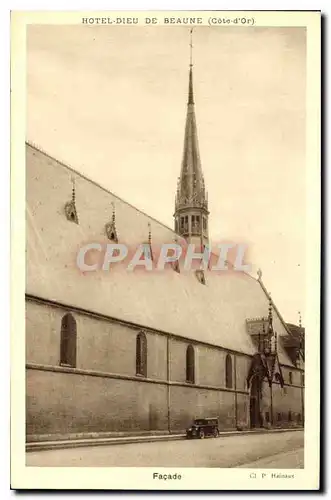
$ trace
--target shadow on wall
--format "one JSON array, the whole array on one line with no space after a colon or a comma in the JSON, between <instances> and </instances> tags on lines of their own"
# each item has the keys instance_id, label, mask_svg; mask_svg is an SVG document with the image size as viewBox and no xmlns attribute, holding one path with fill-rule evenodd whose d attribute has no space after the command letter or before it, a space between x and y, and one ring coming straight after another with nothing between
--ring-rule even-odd
<instances>
[{"instance_id":1,"label":"shadow on wall","mask_svg":"<svg viewBox=\"0 0 331 500\"><path fill-rule=\"evenodd\" d=\"M289 412L277 412L274 416L274 418L273 427L277 427L281 428L286 427L302 427L304 423L303 421L302 414L300 413L288 411Z\"/></svg>"}]
</instances>

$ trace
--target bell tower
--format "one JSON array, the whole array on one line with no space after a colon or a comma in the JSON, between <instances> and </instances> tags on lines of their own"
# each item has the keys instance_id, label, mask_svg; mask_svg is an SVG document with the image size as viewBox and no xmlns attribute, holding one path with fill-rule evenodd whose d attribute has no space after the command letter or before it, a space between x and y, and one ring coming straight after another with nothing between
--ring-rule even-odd
<instances>
[{"instance_id":1,"label":"bell tower","mask_svg":"<svg viewBox=\"0 0 331 500\"><path fill-rule=\"evenodd\" d=\"M175 232L186 239L188 243L193 243L198 247L202 248L207 245L209 241L208 232L208 200L202 170L199 151L193 89L193 54L192 33L193 29L190 30L190 52L189 81L187 110L184 141L184 146L180 176L178 179L174 216L175 222Z\"/></svg>"}]
</instances>

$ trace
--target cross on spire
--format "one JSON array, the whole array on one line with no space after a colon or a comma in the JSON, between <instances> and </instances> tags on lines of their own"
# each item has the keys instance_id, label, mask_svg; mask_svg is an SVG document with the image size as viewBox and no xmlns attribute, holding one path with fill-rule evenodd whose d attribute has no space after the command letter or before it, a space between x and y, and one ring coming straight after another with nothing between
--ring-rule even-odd
<instances>
[{"instance_id":1,"label":"cross on spire","mask_svg":"<svg viewBox=\"0 0 331 500\"><path fill-rule=\"evenodd\" d=\"M189 89L188 104L194 104L193 89L193 76L192 72L193 64L193 41L192 37L193 27L190 31L190 63L189 68L190 66L189 75Z\"/></svg>"},{"instance_id":2,"label":"cross on spire","mask_svg":"<svg viewBox=\"0 0 331 500\"><path fill-rule=\"evenodd\" d=\"M191 28L190 33L190 66L192 69L193 65L193 28Z\"/></svg>"}]
</instances>

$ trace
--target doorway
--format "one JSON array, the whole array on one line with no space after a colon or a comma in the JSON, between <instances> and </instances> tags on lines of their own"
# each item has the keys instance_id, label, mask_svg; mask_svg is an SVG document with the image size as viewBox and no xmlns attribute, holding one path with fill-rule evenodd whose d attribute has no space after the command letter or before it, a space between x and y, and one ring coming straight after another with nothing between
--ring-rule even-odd
<instances>
[{"instance_id":1,"label":"doorway","mask_svg":"<svg viewBox=\"0 0 331 500\"><path fill-rule=\"evenodd\" d=\"M250 403L250 428L257 428L262 427L262 418L260 409L261 401L261 381L259 377L255 375L251 380Z\"/></svg>"}]
</instances>

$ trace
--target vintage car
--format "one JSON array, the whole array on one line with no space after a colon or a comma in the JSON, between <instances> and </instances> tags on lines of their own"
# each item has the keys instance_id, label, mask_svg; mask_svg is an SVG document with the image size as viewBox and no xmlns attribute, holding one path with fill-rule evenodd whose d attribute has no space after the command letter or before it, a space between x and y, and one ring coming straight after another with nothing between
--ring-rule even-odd
<instances>
[{"instance_id":1,"label":"vintage car","mask_svg":"<svg viewBox=\"0 0 331 500\"><path fill-rule=\"evenodd\" d=\"M211 436L218 437L219 433L218 424L218 417L211 418L201 418L195 419L190 427L186 431L186 438L198 438L202 439L206 436Z\"/></svg>"}]
</instances>

